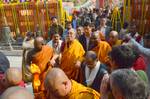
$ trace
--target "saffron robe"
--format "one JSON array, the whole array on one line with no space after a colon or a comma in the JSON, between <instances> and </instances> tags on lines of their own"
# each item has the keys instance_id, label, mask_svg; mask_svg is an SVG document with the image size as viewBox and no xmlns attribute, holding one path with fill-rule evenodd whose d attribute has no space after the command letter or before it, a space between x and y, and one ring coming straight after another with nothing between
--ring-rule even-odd
<instances>
[{"instance_id":1,"label":"saffron robe","mask_svg":"<svg viewBox=\"0 0 150 99\"><path fill-rule=\"evenodd\" d=\"M93 89L86 87L78 83L73 80L71 80L72 84L72 88L70 93L69 94L66 99L100 99L100 94Z\"/></svg>"},{"instance_id":2,"label":"saffron robe","mask_svg":"<svg viewBox=\"0 0 150 99\"><path fill-rule=\"evenodd\" d=\"M121 40L117 40L115 44L109 44L113 47L118 46L122 44L123 41Z\"/></svg>"},{"instance_id":3,"label":"saffron robe","mask_svg":"<svg viewBox=\"0 0 150 99\"><path fill-rule=\"evenodd\" d=\"M53 49L47 45L45 45L43 46L41 51L31 55L32 64L36 64L40 69L41 73L39 78L41 83L41 84L38 89L38 91L33 88L33 90L35 94L35 99L40 99L40 98L37 98L36 97L36 92L38 97L39 96L42 95L42 97L45 95L43 95L45 90L44 85L44 81L47 71L52 68L50 64L51 63L49 63L53 56ZM41 98L41 99L43 99L45 98Z\"/></svg>"},{"instance_id":4,"label":"saffron robe","mask_svg":"<svg viewBox=\"0 0 150 99\"><path fill-rule=\"evenodd\" d=\"M91 50L93 51L97 54L99 61L105 64L108 64L109 62L109 56L108 55L109 53L112 49L110 45L106 42L104 41L100 41L98 45L94 48Z\"/></svg>"},{"instance_id":5,"label":"saffron robe","mask_svg":"<svg viewBox=\"0 0 150 99\"><path fill-rule=\"evenodd\" d=\"M64 49L62 53L62 56L60 68L64 71L69 78L70 79L76 80L76 81L78 80L79 72L79 68L76 68L75 65L77 60L81 60L83 56L85 53L85 52L82 46L79 42L79 41L75 39L70 45L68 48L66 43L64 46Z\"/></svg>"}]
</instances>

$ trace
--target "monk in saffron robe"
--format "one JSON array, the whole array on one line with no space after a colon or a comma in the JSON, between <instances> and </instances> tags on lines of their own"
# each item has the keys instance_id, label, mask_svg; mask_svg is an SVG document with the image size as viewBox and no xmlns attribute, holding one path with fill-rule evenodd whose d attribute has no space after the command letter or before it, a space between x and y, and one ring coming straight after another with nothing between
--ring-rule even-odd
<instances>
[{"instance_id":1,"label":"monk in saffron robe","mask_svg":"<svg viewBox=\"0 0 150 99\"><path fill-rule=\"evenodd\" d=\"M66 74L69 78L77 81L78 79L79 71L79 67L81 63L80 61L81 61L83 56L85 53L85 52L81 44L75 39L76 35L74 29L70 29L68 32L67 39L64 45L64 47L62 53L61 63L60 67Z\"/></svg>"},{"instance_id":2,"label":"monk in saffron robe","mask_svg":"<svg viewBox=\"0 0 150 99\"><path fill-rule=\"evenodd\" d=\"M104 64L108 65L109 63L109 59L108 55L111 50L111 46L106 42L104 41L100 41L99 34L95 32L94 32L91 37L90 40L90 48L89 49L93 51L97 54L99 61L100 61Z\"/></svg>"},{"instance_id":3,"label":"monk in saffron robe","mask_svg":"<svg viewBox=\"0 0 150 99\"><path fill-rule=\"evenodd\" d=\"M109 41L108 41L110 45L111 47L112 45L112 47L121 45L123 41L121 40L119 40L119 35L117 31L111 31L109 35Z\"/></svg>"},{"instance_id":4,"label":"monk in saffron robe","mask_svg":"<svg viewBox=\"0 0 150 99\"><path fill-rule=\"evenodd\" d=\"M40 72L39 79L41 84L40 85L38 88L38 90L34 88L35 85L33 85L33 89L35 95L35 99L45 99L44 96L45 98L44 94L45 92L44 85L43 81L44 81L47 70L51 69L52 67L50 63L51 58L52 60L53 54L53 49L50 47L46 45L44 45L44 39L41 37L37 37L34 42L34 49L29 52L27 56L27 65L28 69L31 65L32 64L34 64L38 66L40 70L41 74Z\"/></svg>"},{"instance_id":5,"label":"monk in saffron robe","mask_svg":"<svg viewBox=\"0 0 150 99\"><path fill-rule=\"evenodd\" d=\"M61 69L57 68L53 68L47 73L45 81L44 85L45 83L45 89L46 87L49 93L46 94L49 94L53 95L53 98L47 97L47 99L100 99L100 94L94 90L90 88L88 88L80 84L73 80L70 80L67 76ZM50 95L46 95L48 96Z\"/></svg>"}]
</instances>

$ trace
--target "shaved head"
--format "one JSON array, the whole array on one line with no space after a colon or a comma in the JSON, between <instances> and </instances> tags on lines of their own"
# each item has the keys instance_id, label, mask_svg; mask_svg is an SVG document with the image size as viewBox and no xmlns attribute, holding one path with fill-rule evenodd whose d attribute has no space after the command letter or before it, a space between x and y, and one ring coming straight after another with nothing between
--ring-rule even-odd
<instances>
[{"instance_id":1,"label":"shaved head","mask_svg":"<svg viewBox=\"0 0 150 99\"><path fill-rule=\"evenodd\" d=\"M115 36L113 37L118 37L118 32L116 31L111 31L110 34L111 35Z\"/></svg>"},{"instance_id":2,"label":"shaved head","mask_svg":"<svg viewBox=\"0 0 150 99\"><path fill-rule=\"evenodd\" d=\"M17 68L10 68L6 71L5 76L7 81L10 86L14 86L19 84L22 80L22 75L21 71Z\"/></svg>"},{"instance_id":3,"label":"shaved head","mask_svg":"<svg viewBox=\"0 0 150 99\"><path fill-rule=\"evenodd\" d=\"M93 37L97 37L99 40L99 32L93 32L91 36Z\"/></svg>"},{"instance_id":4,"label":"shaved head","mask_svg":"<svg viewBox=\"0 0 150 99\"><path fill-rule=\"evenodd\" d=\"M40 51L41 50L43 45L44 45L44 38L42 37L36 37L34 43L34 48L38 51Z\"/></svg>"},{"instance_id":5,"label":"shaved head","mask_svg":"<svg viewBox=\"0 0 150 99\"><path fill-rule=\"evenodd\" d=\"M36 37L35 39L35 43L36 42L44 43L44 38L42 37Z\"/></svg>"},{"instance_id":6,"label":"shaved head","mask_svg":"<svg viewBox=\"0 0 150 99\"><path fill-rule=\"evenodd\" d=\"M0 99L34 99L33 95L26 90L26 89L19 87L12 87L8 88L1 96Z\"/></svg>"},{"instance_id":7,"label":"shaved head","mask_svg":"<svg viewBox=\"0 0 150 99\"><path fill-rule=\"evenodd\" d=\"M58 68L52 68L47 74L45 81L45 84L47 87L49 83L51 87L52 86L55 84L56 84L57 81L62 80L69 80L65 73L63 73L65 72Z\"/></svg>"},{"instance_id":8,"label":"shaved head","mask_svg":"<svg viewBox=\"0 0 150 99\"><path fill-rule=\"evenodd\" d=\"M62 69L57 68L53 68L47 73L46 78L44 83L46 90L59 99L59 98L67 96L71 90L71 82L64 72L65 71L60 70Z\"/></svg>"},{"instance_id":9,"label":"shaved head","mask_svg":"<svg viewBox=\"0 0 150 99\"><path fill-rule=\"evenodd\" d=\"M118 40L118 36L119 36L117 31L111 31L109 35L109 43L111 46L115 45Z\"/></svg>"},{"instance_id":10,"label":"shaved head","mask_svg":"<svg viewBox=\"0 0 150 99\"><path fill-rule=\"evenodd\" d=\"M100 40L100 36L98 32L94 32L94 34L93 32L90 38L90 44L89 45L91 46L88 46L92 48L89 48L90 50L98 45L98 44Z\"/></svg>"}]
</instances>

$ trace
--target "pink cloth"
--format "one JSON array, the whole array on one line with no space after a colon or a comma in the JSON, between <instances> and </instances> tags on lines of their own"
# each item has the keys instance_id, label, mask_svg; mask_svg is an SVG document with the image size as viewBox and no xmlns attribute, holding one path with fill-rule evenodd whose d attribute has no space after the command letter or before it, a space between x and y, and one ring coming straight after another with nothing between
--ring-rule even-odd
<instances>
[{"instance_id":1,"label":"pink cloth","mask_svg":"<svg viewBox=\"0 0 150 99\"><path fill-rule=\"evenodd\" d=\"M18 85L18 86L23 87L25 87L25 85L24 81L21 81Z\"/></svg>"},{"instance_id":2,"label":"pink cloth","mask_svg":"<svg viewBox=\"0 0 150 99\"><path fill-rule=\"evenodd\" d=\"M104 0L99 0L99 7L102 8L104 7Z\"/></svg>"}]
</instances>

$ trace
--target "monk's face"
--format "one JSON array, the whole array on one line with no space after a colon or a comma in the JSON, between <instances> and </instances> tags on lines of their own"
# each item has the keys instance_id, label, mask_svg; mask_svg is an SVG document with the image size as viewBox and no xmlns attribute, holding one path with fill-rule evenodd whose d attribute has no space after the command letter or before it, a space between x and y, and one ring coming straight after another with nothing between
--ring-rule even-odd
<instances>
[{"instance_id":1,"label":"monk's face","mask_svg":"<svg viewBox=\"0 0 150 99\"><path fill-rule=\"evenodd\" d=\"M112 45L114 45L118 39L118 37L114 35L112 34L114 33L110 33L109 38L109 43Z\"/></svg>"},{"instance_id":2,"label":"monk's face","mask_svg":"<svg viewBox=\"0 0 150 99\"><path fill-rule=\"evenodd\" d=\"M76 36L75 37L75 32L71 30L68 31L67 40L70 42L74 40Z\"/></svg>"},{"instance_id":3,"label":"monk's face","mask_svg":"<svg viewBox=\"0 0 150 99\"><path fill-rule=\"evenodd\" d=\"M51 84L52 88L51 86L50 91L55 97L60 98L67 96L68 92L67 88L68 90L68 83L60 80L58 81L56 81L54 85L53 83L53 87Z\"/></svg>"},{"instance_id":4,"label":"monk's face","mask_svg":"<svg viewBox=\"0 0 150 99\"><path fill-rule=\"evenodd\" d=\"M92 35L90 39L90 45L94 47L96 47L97 46L99 41L99 37L96 36L98 35Z\"/></svg>"}]
</instances>

